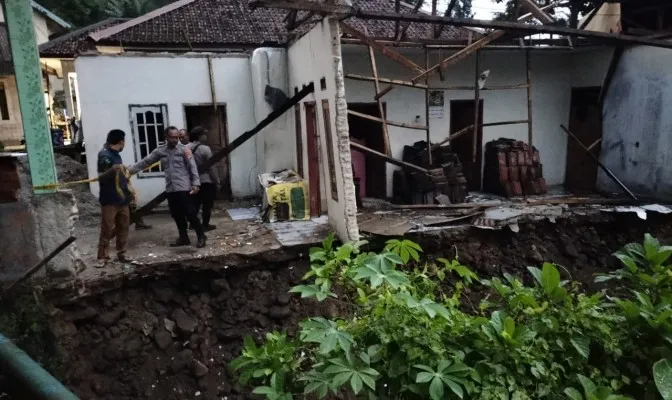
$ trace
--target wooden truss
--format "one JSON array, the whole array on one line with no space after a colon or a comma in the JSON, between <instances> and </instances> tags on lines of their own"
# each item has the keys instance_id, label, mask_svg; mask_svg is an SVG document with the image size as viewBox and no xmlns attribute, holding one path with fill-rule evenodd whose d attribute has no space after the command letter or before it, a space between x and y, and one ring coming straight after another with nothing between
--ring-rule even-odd
<instances>
[{"instance_id":1,"label":"wooden truss","mask_svg":"<svg viewBox=\"0 0 672 400\"><path fill-rule=\"evenodd\" d=\"M410 13L400 13L400 0L395 0L395 12L375 12L360 9L356 7L304 0L253 0L249 3L254 7L280 8L290 10L286 19L289 25L296 26L296 11L307 11L309 16L316 14L338 16L342 32L355 39L341 38L342 42L359 44L367 46L371 65L371 76L347 74L346 79L372 82L375 90L374 98L377 103L380 117L364 114L350 110L349 115L380 122L383 130L386 154L379 153L360 145L351 144L352 148L367 152L396 165L417 170L424 169L391 158L388 130L389 125L410 129L425 130L428 145L429 161L431 166L431 148L447 144L452 140L471 131L477 132L483 127L518 124L528 124L528 143L532 145L533 131L531 57L529 47L525 52L526 82L516 85L481 87L479 79L482 72L480 68L480 52L502 38L521 37L539 33L564 36L571 49L571 38L582 38L615 44L619 49L628 44L636 44L667 48L672 48L672 42L662 40L656 36L641 37L637 36L589 31L558 26L547 11L557 5L559 0L541 8L531 0L520 0L520 8L529 12L518 17L516 21L494 21L454 18L450 16L457 0L451 0L442 16L438 15L437 0L431 0L432 15L418 13L423 2L419 1ZM436 87L437 90L474 90L475 113L473 124L451 135L437 144L431 144L429 130L429 100L431 87L429 77L471 56L476 57L474 86ZM480 124L479 106L481 91L526 89L527 99L527 119ZM398 86L412 87L425 91L426 118L424 125L390 121L385 114L382 98ZM429 66L429 52L435 43L444 44L440 37L445 25L492 29L476 41L469 40L467 45L460 48L455 53L433 66ZM420 39L403 43L405 45L419 45L425 49L425 64L423 68L398 52L393 47L402 45L402 41L407 40L406 33L411 23L432 24L432 38ZM377 40L347 24L344 20L351 17L369 20L390 21L395 23L393 40ZM410 80L388 79L380 77L377 69L375 50L414 73ZM473 134L473 161L477 160L477 134ZM532 19L538 20L541 24L527 24ZM525 49L524 41L519 39L520 46L515 47ZM550 45L557 44L557 39L549 39ZM453 47L458 43L445 43ZM381 89L381 83L388 85Z\"/></svg>"}]
</instances>

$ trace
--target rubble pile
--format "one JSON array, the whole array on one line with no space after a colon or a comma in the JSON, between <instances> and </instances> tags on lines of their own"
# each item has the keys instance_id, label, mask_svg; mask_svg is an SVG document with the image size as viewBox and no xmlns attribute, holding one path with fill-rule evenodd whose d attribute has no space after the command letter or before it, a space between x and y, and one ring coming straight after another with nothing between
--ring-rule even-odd
<instances>
[{"instance_id":1,"label":"rubble pile","mask_svg":"<svg viewBox=\"0 0 672 400\"><path fill-rule=\"evenodd\" d=\"M484 191L508 197L514 197L526 195L539 195L547 193L547 186L543 174L543 170L538 150L521 141L501 138L486 144L483 186Z\"/></svg>"},{"instance_id":2,"label":"rubble pile","mask_svg":"<svg viewBox=\"0 0 672 400\"><path fill-rule=\"evenodd\" d=\"M59 183L78 181L88 179L88 173L87 166L76 161L68 156L60 154L54 154L56 167ZM91 193L89 184L77 184L79 185L68 186L67 189L71 189L77 201L77 205L79 212L79 217L83 219L95 217L99 214L99 203L95 196Z\"/></svg>"}]
</instances>

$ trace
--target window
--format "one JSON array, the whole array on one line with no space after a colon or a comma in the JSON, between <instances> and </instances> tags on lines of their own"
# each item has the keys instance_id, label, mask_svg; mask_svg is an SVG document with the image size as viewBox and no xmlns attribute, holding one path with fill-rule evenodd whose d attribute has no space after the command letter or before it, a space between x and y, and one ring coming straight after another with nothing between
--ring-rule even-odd
<instances>
[{"instance_id":1,"label":"window","mask_svg":"<svg viewBox=\"0 0 672 400\"><path fill-rule=\"evenodd\" d=\"M327 148L328 165L329 173L329 177L332 199L338 203L338 191L337 187L334 151L331 128L330 113L328 100L322 100L323 118Z\"/></svg>"},{"instance_id":2,"label":"window","mask_svg":"<svg viewBox=\"0 0 672 400\"><path fill-rule=\"evenodd\" d=\"M0 120L6 121L10 121L10 116L9 111L7 95L5 88L4 83L0 82Z\"/></svg>"},{"instance_id":3,"label":"window","mask_svg":"<svg viewBox=\"0 0 672 400\"><path fill-rule=\"evenodd\" d=\"M136 161L139 161L151 153L156 148L164 144L164 129L168 126L166 105L129 105L135 149ZM139 173L137 177L144 177L163 176L163 170L158 166L151 169Z\"/></svg>"}]
</instances>

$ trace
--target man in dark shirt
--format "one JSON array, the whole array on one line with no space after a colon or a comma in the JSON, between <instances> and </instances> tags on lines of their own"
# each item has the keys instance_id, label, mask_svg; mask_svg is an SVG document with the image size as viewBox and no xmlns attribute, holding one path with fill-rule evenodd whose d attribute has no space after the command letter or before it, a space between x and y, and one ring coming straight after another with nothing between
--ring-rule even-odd
<instances>
[{"instance_id":1,"label":"man in dark shirt","mask_svg":"<svg viewBox=\"0 0 672 400\"><path fill-rule=\"evenodd\" d=\"M130 221L130 205L134 197L134 193L129 185L129 173L123 165L120 153L123 149L125 144L125 132L115 129L108 133L105 147L98 154L98 167L100 192L99 199L101 206L101 229L98 250L98 266L102 268L109 260L108 249L111 238L116 235L116 248L118 260L122 262L128 262L126 251Z\"/></svg>"},{"instance_id":2,"label":"man in dark shirt","mask_svg":"<svg viewBox=\"0 0 672 400\"><path fill-rule=\"evenodd\" d=\"M218 178L214 166L199 175L201 186L199 192L195 197L197 211L202 207L202 224L206 232L217 228L210 224L212 210L216 196ZM212 157L212 152L210 148L207 144L207 130L200 126L194 128L190 133L190 137L191 143L188 145L192 152L196 165L200 167L203 163Z\"/></svg>"}]
</instances>

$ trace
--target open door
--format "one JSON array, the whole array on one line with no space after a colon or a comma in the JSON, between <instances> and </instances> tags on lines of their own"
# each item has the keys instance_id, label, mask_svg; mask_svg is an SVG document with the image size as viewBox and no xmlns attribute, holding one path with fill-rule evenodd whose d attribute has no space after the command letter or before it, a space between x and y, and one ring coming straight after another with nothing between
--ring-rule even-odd
<instances>
[{"instance_id":1,"label":"open door","mask_svg":"<svg viewBox=\"0 0 672 400\"><path fill-rule=\"evenodd\" d=\"M479 120L477 134L477 146L476 161L473 160L473 149L474 131L472 130L450 142L450 147L452 152L457 154L463 168L463 172L467 180L468 190L473 191L477 191L481 190L482 176L482 146L483 136L482 132L483 116L483 101L479 101ZM450 133L452 134L474 123L475 105L473 100L453 100L450 104L451 109L450 126Z\"/></svg>"},{"instance_id":2,"label":"open door","mask_svg":"<svg viewBox=\"0 0 672 400\"><path fill-rule=\"evenodd\" d=\"M595 144L602 136L602 116L599 104L600 87L590 87L586 88L576 88L572 90L569 130L587 147ZM590 193L595 192L598 170L598 166L578 143L569 136L567 147L566 178L566 189L575 194ZM590 151L599 158L600 144L598 142Z\"/></svg>"},{"instance_id":3,"label":"open door","mask_svg":"<svg viewBox=\"0 0 672 400\"><path fill-rule=\"evenodd\" d=\"M311 216L318 216L321 214L320 183L320 171L318 138L317 134L316 107L314 102L304 104L306 115L306 142L308 161L307 165L310 200L310 208Z\"/></svg>"},{"instance_id":4,"label":"open door","mask_svg":"<svg viewBox=\"0 0 672 400\"><path fill-rule=\"evenodd\" d=\"M360 178L360 195L362 198L367 197L383 199L387 198L387 180L386 176L387 164L384 160L376 157L372 157L364 153L357 150L351 150L351 156L353 164L355 177ZM356 143L385 154L386 152L384 134L382 123L375 121L348 114L348 120L350 140ZM348 103L348 109L364 114L380 118L385 118L380 113L377 103Z\"/></svg>"}]
</instances>

